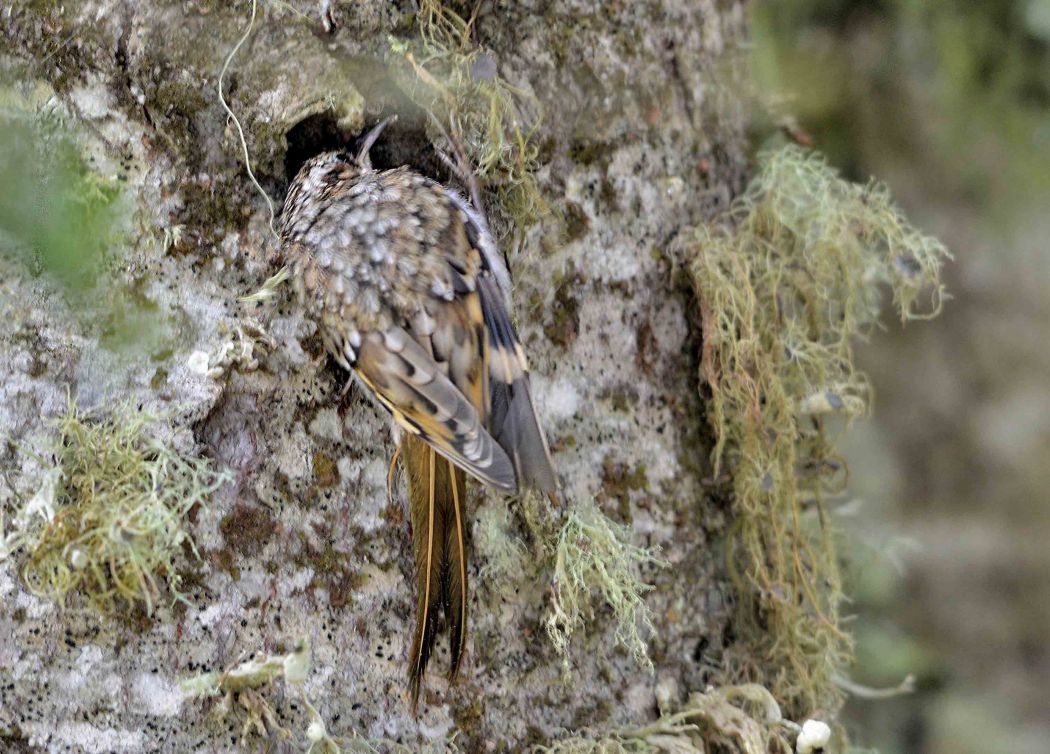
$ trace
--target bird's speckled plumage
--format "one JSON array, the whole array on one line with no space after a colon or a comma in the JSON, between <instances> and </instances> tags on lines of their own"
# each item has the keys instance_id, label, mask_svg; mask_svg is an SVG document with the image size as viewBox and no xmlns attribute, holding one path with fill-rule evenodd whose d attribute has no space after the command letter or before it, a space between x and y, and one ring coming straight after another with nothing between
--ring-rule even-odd
<instances>
[{"instance_id":1,"label":"bird's speckled plumage","mask_svg":"<svg viewBox=\"0 0 1050 754\"><path fill-rule=\"evenodd\" d=\"M552 494L558 485L530 395L526 358L509 317L509 277L481 214L457 193L405 167L379 172L337 153L325 153L305 163L289 190L281 219L282 247L299 297L309 315L318 323L326 347L340 364L357 375L406 432L398 453L407 469L419 593L418 625L410 659L411 692L414 700L434 641L438 611L444 612L452 634L452 678L457 672L466 636L465 493L460 469L497 488L513 492L526 485Z\"/></svg>"}]
</instances>

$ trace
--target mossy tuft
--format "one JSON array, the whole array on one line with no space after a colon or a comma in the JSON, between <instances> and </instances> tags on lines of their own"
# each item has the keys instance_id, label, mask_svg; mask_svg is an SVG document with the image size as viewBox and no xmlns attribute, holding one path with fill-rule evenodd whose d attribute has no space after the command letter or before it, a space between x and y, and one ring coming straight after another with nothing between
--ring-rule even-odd
<instances>
[{"instance_id":1,"label":"mossy tuft","mask_svg":"<svg viewBox=\"0 0 1050 754\"><path fill-rule=\"evenodd\" d=\"M549 210L538 188L535 176L538 148L532 138L542 118L542 108L536 97L499 77L495 58L472 40L474 18L463 18L438 0L419 0L416 19L420 35L419 42L390 38L392 52L403 59L403 64L395 68L395 76L412 101L445 124L460 138L481 180L495 192L499 208L522 229L534 224Z\"/></svg>"},{"instance_id":2,"label":"mossy tuft","mask_svg":"<svg viewBox=\"0 0 1050 754\"><path fill-rule=\"evenodd\" d=\"M712 456L716 479L724 467L729 473L736 521L728 542L728 565L739 609L740 648L734 659L739 676L765 684L793 715L837 707L841 698L831 679L851 658L851 638L840 627L839 606L842 596L837 559L823 504L826 495L844 485L845 471L830 435L833 415L848 421L867 413L870 393L866 379L854 369L853 342L877 324L884 286L888 286L902 321L937 315L945 296L938 274L949 255L943 244L908 225L881 184L856 185L842 180L820 157L793 146L761 156L759 173L719 227L700 227L684 233L677 242L677 258L687 269L699 301L703 341L700 363L700 383L708 393L707 416L716 437Z\"/></svg>"},{"instance_id":3,"label":"mossy tuft","mask_svg":"<svg viewBox=\"0 0 1050 754\"><path fill-rule=\"evenodd\" d=\"M569 511L557 538L550 610L545 620L545 628L557 651L565 657L572 635L594 616L595 595L611 608L616 620L615 641L628 650L637 662L646 667L652 668L642 631L650 633L654 630L649 609L642 596L654 587L640 580L636 568L648 564L664 564L653 551L630 544L630 529L608 519L591 500L579 504Z\"/></svg>"},{"instance_id":4,"label":"mossy tuft","mask_svg":"<svg viewBox=\"0 0 1050 754\"><path fill-rule=\"evenodd\" d=\"M144 608L149 615L161 595L163 582L177 601L182 599L175 562L184 549L199 558L185 522L192 507L203 504L229 477L204 459L187 457L167 443L154 439L148 429L159 420L139 410L123 409L105 417L84 413L71 401L66 412L56 423L56 433L44 450L41 463L50 467L41 487L15 519L15 530L4 539L7 554L20 547L26 551L22 574L31 592L63 604L71 591L83 594L93 608L108 614L120 607Z\"/></svg>"}]
</instances>

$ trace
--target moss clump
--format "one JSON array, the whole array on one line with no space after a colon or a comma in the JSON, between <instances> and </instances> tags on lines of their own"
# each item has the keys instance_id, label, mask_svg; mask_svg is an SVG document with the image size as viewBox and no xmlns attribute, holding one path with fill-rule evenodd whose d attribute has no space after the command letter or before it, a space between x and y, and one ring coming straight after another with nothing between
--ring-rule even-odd
<instances>
[{"instance_id":1,"label":"moss clump","mask_svg":"<svg viewBox=\"0 0 1050 754\"><path fill-rule=\"evenodd\" d=\"M534 96L508 83L499 76L494 58L471 40L474 18L464 19L437 0L418 0L417 24L420 34L420 42L391 39L391 48L405 63L393 72L410 99L444 123L462 140L480 178L495 191L500 208L519 226L526 227L535 223L548 209L538 189L535 176L538 149L531 139L542 117L540 102Z\"/></svg>"},{"instance_id":2,"label":"moss clump","mask_svg":"<svg viewBox=\"0 0 1050 754\"><path fill-rule=\"evenodd\" d=\"M313 467L314 481L315 485L321 488L327 488L335 486L339 483L340 477L336 462L330 457L320 451L316 451L313 457Z\"/></svg>"},{"instance_id":3,"label":"moss clump","mask_svg":"<svg viewBox=\"0 0 1050 754\"><path fill-rule=\"evenodd\" d=\"M144 607L148 616L159 597L163 580L176 600L182 598L174 562L184 548L199 558L185 523L191 509L206 502L211 494L230 477L216 470L208 460L186 457L167 444L152 438L147 429L158 420L142 412L126 409L104 418L81 413L71 401L67 411L57 422L57 434L44 451L50 468L40 489L17 516L15 532L6 538L4 549L24 548L27 557L22 571L27 587L34 593L63 603L70 592L81 592L97 610L109 614L121 603L129 607Z\"/></svg>"},{"instance_id":4,"label":"moss clump","mask_svg":"<svg viewBox=\"0 0 1050 754\"><path fill-rule=\"evenodd\" d=\"M601 495L618 501L618 509L623 519L629 521L630 513L630 493L648 489L647 469L643 463L630 467L614 458L614 454L610 453L605 456L602 465L602 488Z\"/></svg>"},{"instance_id":5,"label":"moss clump","mask_svg":"<svg viewBox=\"0 0 1050 754\"><path fill-rule=\"evenodd\" d=\"M701 383L710 394L706 413L717 440L712 454L716 477L724 466L730 471L736 521L728 542L728 563L739 607L738 625L743 641L735 662L740 676L763 683L796 714L840 703L831 678L851 657L851 639L839 626L840 576L822 500L844 482L844 470L829 434L831 416L853 419L867 412L869 391L865 378L854 369L853 340L877 324L883 285L887 283L902 321L938 314L944 296L938 273L949 254L942 244L909 226L880 184L854 185L841 180L819 157L793 147L761 156L761 170L720 228L702 227L687 232L678 240L678 258L687 268L698 297L702 324ZM816 516L804 515L804 503Z\"/></svg>"},{"instance_id":6,"label":"moss clump","mask_svg":"<svg viewBox=\"0 0 1050 754\"><path fill-rule=\"evenodd\" d=\"M571 243L579 240L587 236L590 230L590 219L587 213L578 203L569 200L565 204L564 217L565 221L564 236L565 243Z\"/></svg>"},{"instance_id":7,"label":"moss clump","mask_svg":"<svg viewBox=\"0 0 1050 754\"><path fill-rule=\"evenodd\" d=\"M310 537L304 532L299 533L300 549L293 560L299 567L312 569L314 575L306 588L311 591L319 588L327 590L330 606L335 609L342 609L353 605L353 595L368 581L366 576L349 568L348 564L349 558L348 553L336 549L334 544L338 539L328 524L314 524L316 539L322 544L318 547L311 544Z\"/></svg>"},{"instance_id":8,"label":"moss clump","mask_svg":"<svg viewBox=\"0 0 1050 754\"><path fill-rule=\"evenodd\" d=\"M575 264L570 260L555 284L551 304L551 320L544 324L544 333L550 341L563 348L567 348L577 339L580 322L580 302L575 294L585 282L583 276L576 268Z\"/></svg>"},{"instance_id":9,"label":"moss clump","mask_svg":"<svg viewBox=\"0 0 1050 754\"><path fill-rule=\"evenodd\" d=\"M640 627L649 633L654 630L650 612L642 596L653 588L639 578L636 569L645 564L663 564L651 550L629 544L630 530L608 519L591 500L570 510L557 538L550 610L544 622L548 634L558 652L565 657L572 634L584 627L585 621L594 618L595 595L612 609L616 622L615 642L627 649L638 663L652 668Z\"/></svg>"},{"instance_id":10,"label":"moss clump","mask_svg":"<svg viewBox=\"0 0 1050 754\"><path fill-rule=\"evenodd\" d=\"M277 525L270 511L263 506L238 502L230 512L221 519L219 528L223 538L230 547L240 553L251 556L261 552L276 532Z\"/></svg>"}]
</instances>

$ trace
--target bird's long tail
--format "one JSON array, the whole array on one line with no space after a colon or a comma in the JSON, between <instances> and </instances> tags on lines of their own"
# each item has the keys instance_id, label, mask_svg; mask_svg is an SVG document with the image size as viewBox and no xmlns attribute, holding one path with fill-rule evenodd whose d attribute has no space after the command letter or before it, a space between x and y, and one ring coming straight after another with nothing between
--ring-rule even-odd
<instances>
[{"instance_id":1,"label":"bird's long tail","mask_svg":"<svg viewBox=\"0 0 1050 754\"><path fill-rule=\"evenodd\" d=\"M398 453L406 471L418 592L416 629L409 659L409 691L414 710L417 704L421 684L443 613L450 632L450 682L456 677L465 647L467 624L467 590L465 524L465 474L414 435L404 434Z\"/></svg>"}]
</instances>

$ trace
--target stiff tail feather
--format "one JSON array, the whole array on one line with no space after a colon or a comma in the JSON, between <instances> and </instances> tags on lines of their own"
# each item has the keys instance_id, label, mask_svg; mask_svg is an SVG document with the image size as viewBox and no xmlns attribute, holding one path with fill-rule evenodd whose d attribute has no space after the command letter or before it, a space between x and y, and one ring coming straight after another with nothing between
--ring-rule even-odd
<instances>
[{"instance_id":1,"label":"stiff tail feather","mask_svg":"<svg viewBox=\"0 0 1050 754\"><path fill-rule=\"evenodd\" d=\"M450 682L456 678L465 647L467 626L467 593L465 515L465 474L436 452L426 443L413 435L405 434L398 451L406 471L417 582L417 620L413 642L409 655L409 694L415 711L426 667L433 649L442 614L449 629L451 662L448 677Z\"/></svg>"}]
</instances>

